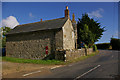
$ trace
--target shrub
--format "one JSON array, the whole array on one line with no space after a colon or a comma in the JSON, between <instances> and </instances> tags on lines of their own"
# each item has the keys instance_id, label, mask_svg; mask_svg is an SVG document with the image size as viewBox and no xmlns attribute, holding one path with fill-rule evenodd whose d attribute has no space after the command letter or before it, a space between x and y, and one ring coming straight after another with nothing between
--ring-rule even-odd
<instances>
[{"instance_id":1,"label":"shrub","mask_svg":"<svg viewBox=\"0 0 120 80\"><path fill-rule=\"evenodd\" d=\"M93 47L93 51L97 51L97 47L94 43Z\"/></svg>"}]
</instances>

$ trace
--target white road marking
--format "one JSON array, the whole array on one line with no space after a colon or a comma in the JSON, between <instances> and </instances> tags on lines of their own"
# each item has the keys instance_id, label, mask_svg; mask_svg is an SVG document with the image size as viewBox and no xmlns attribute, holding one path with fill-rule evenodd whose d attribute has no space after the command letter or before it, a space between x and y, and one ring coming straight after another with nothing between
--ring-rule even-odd
<instances>
[{"instance_id":1,"label":"white road marking","mask_svg":"<svg viewBox=\"0 0 120 80\"><path fill-rule=\"evenodd\" d=\"M75 80L76 80L87 74L92 71L101 66L102 65L97 65L97 66L93 68L79 76L74 79Z\"/></svg>"},{"instance_id":2,"label":"white road marking","mask_svg":"<svg viewBox=\"0 0 120 80\"><path fill-rule=\"evenodd\" d=\"M57 68L62 66L55 66L57 67L53 67L50 69L54 69Z\"/></svg>"},{"instance_id":3,"label":"white road marking","mask_svg":"<svg viewBox=\"0 0 120 80\"><path fill-rule=\"evenodd\" d=\"M41 72L42 71L36 71L34 72L28 73L23 75L24 77L29 75Z\"/></svg>"}]
</instances>

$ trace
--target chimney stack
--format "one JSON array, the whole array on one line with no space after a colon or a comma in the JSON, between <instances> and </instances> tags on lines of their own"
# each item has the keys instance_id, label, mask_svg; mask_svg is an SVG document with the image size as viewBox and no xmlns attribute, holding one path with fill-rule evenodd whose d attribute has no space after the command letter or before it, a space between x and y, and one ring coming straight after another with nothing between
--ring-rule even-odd
<instances>
[{"instance_id":1,"label":"chimney stack","mask_svg":"<svg viewBox=\"0 0 120 80\"><path fill-rule=\"evenodd\" d=\"M66 6L65 15L65 17L69 17L69 13L68 6Z\"/></svg>"},{"instance_id":2,"label":"chimney stack","mask_svg":"<svg viewBox=\"0 0 120 80\"><path fill-rule=\"evenodd\" d=\"M41 21L42 23L42 18Z\"/></svg>"},{"instance_id":3,"label":"chimney stack","mask_svg":"<svg viewBox=\"0 0 120 80\"><path fill-rule=\"evenodd\" d=\"M76 23L75 18L75 16L73 12L72 18L72 22L75 23Z\"/></svg>"}]
</instances>

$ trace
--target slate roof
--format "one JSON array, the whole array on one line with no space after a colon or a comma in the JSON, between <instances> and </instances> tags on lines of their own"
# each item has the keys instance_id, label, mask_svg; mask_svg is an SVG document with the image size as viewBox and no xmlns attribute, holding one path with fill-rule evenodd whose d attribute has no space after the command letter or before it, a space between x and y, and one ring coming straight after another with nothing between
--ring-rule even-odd
<instances>
[{"instance_id":1,"label":"slate roof","mask_svg":"<svg viewBox=\"0 0 120 80\"><path fill-rule=\"evenodd\" d=\"M63 26L67 20L69 18L66 18L62 17L64 18L59 18L55 19L42 21L33 23L25 24L16 26L16 27L7 33L7 35L10 34L14 34L18 33L29 32L41 30L55 29L57 29L63 27Z\"/></svg>"}]
</instances>

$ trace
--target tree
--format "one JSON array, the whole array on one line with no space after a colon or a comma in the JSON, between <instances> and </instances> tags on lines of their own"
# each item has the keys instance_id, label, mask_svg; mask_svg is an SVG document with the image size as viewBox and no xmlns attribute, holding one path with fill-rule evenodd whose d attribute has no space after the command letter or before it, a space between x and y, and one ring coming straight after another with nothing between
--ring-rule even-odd
<instances>
[{"instance_id":1,"label":"tree","mask_svg":"<svg viewBox=\"0 0 120 80\"><path fill-rule=\"evenodd\" d=\"M93 41L94 43L93 38L94 37L92 33L89 29L87 24L85 24L84 26L83 24L83 29L80 29L79 34L80 34L79 38L81 39L79 40L87 44L88 45L90 45L91 42L91 45Z\"/></svg>"},{"instance_id":2,"label":"tree","mask_svg":"<svg viewBox=\"0 0 120 80\"><path fill-rule=\"evenodd\" d=\"M7 35L5 34L7 33L12 29L9 27L5 27L7 26L1 28L3 28L3 36Z\"/></svg>"},{"instance_id":3,"label":"tree","mask_svg":"<svg viewBox=\"0 0 120 80\"><path fill-rule=\"evenodd\" d=\"M0 31L1 29L2 33L2 36L1 34L2 40L2 47L5 47L6 45L6 36L5 36L7 32L8 32L12 29L9 27L1 27Z\"/></svg>"},{"instance_id":4,"label":"tree","mask_svg":"<svg viewBox=\"0 0 120 80\"><path fill-rule=\"evenodd\" d=\"M90 18L89 19L88 14L84 13L86 14L83 14L81 20L79 17L78 19L77 28L78 32L77 30L78 34L78 45L79 43L79 46L81 41L85 43L86 45L90 47L91 46L95 43L94 42L98 41L98 39L100 39L102 37L104 30L105 32L104 28L106 27L101 28L100 22L99 24L98 21L93 21L95 20Z\"/></svg>"}]
</instances>

